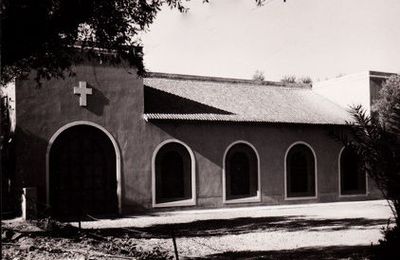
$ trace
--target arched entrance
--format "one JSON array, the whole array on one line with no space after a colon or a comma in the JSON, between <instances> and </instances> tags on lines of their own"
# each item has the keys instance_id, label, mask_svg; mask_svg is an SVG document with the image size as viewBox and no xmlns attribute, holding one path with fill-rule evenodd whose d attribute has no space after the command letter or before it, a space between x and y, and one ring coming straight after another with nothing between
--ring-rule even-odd
<instances>
[{"instance_id":1,"label":"arched entrance","mask_svg":"<svg viewBox=\"0 0 400 260\"><path fill-rule=\"evenodd\" d=\"M83 217L87 215L106 215L118 213L118 202L117 163L119 155L116 151L114 143L104 131L93 124L77 124L60 129L50 144L48 154L48 187L49 201L54 215L60 218L72 218Z\"/></svg>"},{"instance_id":2,"label":"arched entrance","mask_svg":"<svg viewBox=\"0 0 400 260\"><path fill-rule=\"evenodd\" d=\"M367 191L367 184L366 173L362 169L360 159L356 152L349 147L344 147L341 151L339 155L339 178L340 196L355 195L366 195Z\"/></svg>"}]
</instances>

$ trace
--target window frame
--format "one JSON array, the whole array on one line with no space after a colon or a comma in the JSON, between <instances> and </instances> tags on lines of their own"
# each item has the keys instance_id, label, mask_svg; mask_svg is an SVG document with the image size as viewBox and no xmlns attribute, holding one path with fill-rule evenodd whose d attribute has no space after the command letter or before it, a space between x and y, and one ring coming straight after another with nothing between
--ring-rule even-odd
<instances>
[{"instance_id":1,"label":"window frame","mask_svg":"<svg viewBox=\"0 0 400 260\"><path fill-rule=\"evenodd\" d=\"M261 186L261 176L260 161L260 157L258 152L254 145L244 140L238 140L228 145L224 152L222 164L222 192L223 204L249 203L256 202L261 202L261 193L262 195ZM233 146L239 144L243 144L249 146L254 152L256 156L257 162L257 194L258 195L249 197L234 199L227 199L226 192L226 157L229 151Z\"/></svg>"},{"instance_id":2,"label":"window frame","mask_svg":"<svg viewBox=\"0 0 400 260\"><path fill-rule=\"evenodd\" d=\"M318 197L318 183L317 158L316 154L312 146L306 142L302 141L297 141L293 143L286 149L286 150L284 158L284 200L308 200L317 199ZM315 195L313 196L306 196L292 197L288 197L288 193L287 172L288 167L287 164L287 157L290 151L295 145L299 145L300 144L307 146L311 151L314 157L314 177L315 191Z\"/></svg>"},{"instance_id":3,"label":"window frame","mask_svg":"<svg viewBox=\"0 0 400 260\"><path fill-rule=\"evenodd\" d=\"M171 207L192 206L196 205L197 198L196 175L196 162L194 154L191 148L185 143L179 140L175 139L167 139L157 145L153 152L152 159L152 208ZM156 200L156 157L160 149L165 145L170 143L177 143L181 145L186 148L190 156L191 164L191 189L192 197L189 199L185 199L177 201L157 203Z\"/></svg>"}]
</instances>

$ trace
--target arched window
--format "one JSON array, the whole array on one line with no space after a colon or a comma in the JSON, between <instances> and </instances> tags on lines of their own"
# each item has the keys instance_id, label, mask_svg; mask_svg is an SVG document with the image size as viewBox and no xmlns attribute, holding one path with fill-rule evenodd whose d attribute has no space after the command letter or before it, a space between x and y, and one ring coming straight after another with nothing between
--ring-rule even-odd
<instances>
[{"instance_id":1,"label":"arched window","mask_svg":"<svg viewBox=\"0 0 400 260\"><path fill-rule=\"evenodd\" d=\"M355 151L347 147L342 150L340 157L340 195L347 195L366 194L366 174L361 170L360 163L359 159Z\"/></svg>"},{"instance_id":2,"label":"arched window","mask_svg":"<svg viewBox=\"0 0 400 260\"><path fill-rule=\"evenodd\" d=\"M230 147L226 154L225 159L225 196L226 200L231 200L244 198L255 197L259 194L258 167L258 160L257 155L255 151L252 147L247 144L243 143L237 143Z\"/></svg>"},{"instance_id":3,"label":"arched window","mask_svg":"<svg viewBox=\"0 0 400 260\"><path fill-rule=\"evenodd\" d=\"M316 189L315 178L316 174L315 169L315 160L314 155L312 151L307 145L303 144L297 144L292 146L287 154L286 159L286 173L287 193L287 197L312 197L316 195Z\"/></svg>"},{"instance_id":4,"label":"arched window","mask_svg":"<svg viewBox=\"0 0 400 260\"><path fill-rule=\"evenodd\" d=\"M192 190L193 180L192 172L194 168L192 165L192 157L187 148L183 144L176 142L168 142L161 147L156 153L155 162L155 204L181 201L185 200L189 200L193 198Z\"/></svg>"}]
</instances>

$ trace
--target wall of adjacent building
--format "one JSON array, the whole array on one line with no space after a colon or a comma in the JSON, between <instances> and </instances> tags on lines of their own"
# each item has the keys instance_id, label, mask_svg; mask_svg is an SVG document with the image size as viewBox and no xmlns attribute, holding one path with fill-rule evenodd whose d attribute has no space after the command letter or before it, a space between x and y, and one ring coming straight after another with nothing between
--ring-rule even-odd
<instances>
[{"instance_id":1,"label":"wall of adjacent building","mask_svg":"<svg viewBox=\"0 0 400 260\"><path fill-rule=\"evenodd\" d=\"M369 114L371 107L370 80L369 71L358 73L344 76L323 81L317 82L313 84L313 90L317 93L327 98L346 109L350 108L350 106L362 105Z\"/></svg>"},{"instance_id":2,"label":"wall of adjacent building","mask_svg":"<svg viewBox=\"0 0 400 260\"><path fill-rule=\"evenodd\" d=\"M375 100L379 98L379 92L382 88L383 84L390 76L395 75L395 73L389 73L373 71L370 71L370 85L371 101L371 105L373 105Z\"/></svg>"}]
</instances>

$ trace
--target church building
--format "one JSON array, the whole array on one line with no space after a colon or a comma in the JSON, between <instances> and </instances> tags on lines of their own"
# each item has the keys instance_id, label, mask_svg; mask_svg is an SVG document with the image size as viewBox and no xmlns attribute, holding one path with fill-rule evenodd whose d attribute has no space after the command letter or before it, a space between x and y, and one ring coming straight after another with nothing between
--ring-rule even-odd
<instances>
[{"instance_id":1,"label":"church building","mask_svg":"<svg viewBox=\"0 0 400 260\"><path fill-rule=\"evenodd\" d=\"M309 203L373 199L380 198L380 194L372 181L359 169L355 153L347 150L333 134L339 130L346 131L346 122L352 121L347 105L362 104L369 110L381 83L389 74L370 71L317 83L312 86L277 82L157 73L150 73L144 78L137 77L134 69L122 66L112 66L92 61L73 67L77 76L45 81L39 87L32 77L15 82L16 120L15 139L16 161L16 182L19 188L30 187L36 189L38 202L48 206L55 216L72 216L80 214L103 215L131 214L161 210Z\"/></svg>"}]
</instances>

